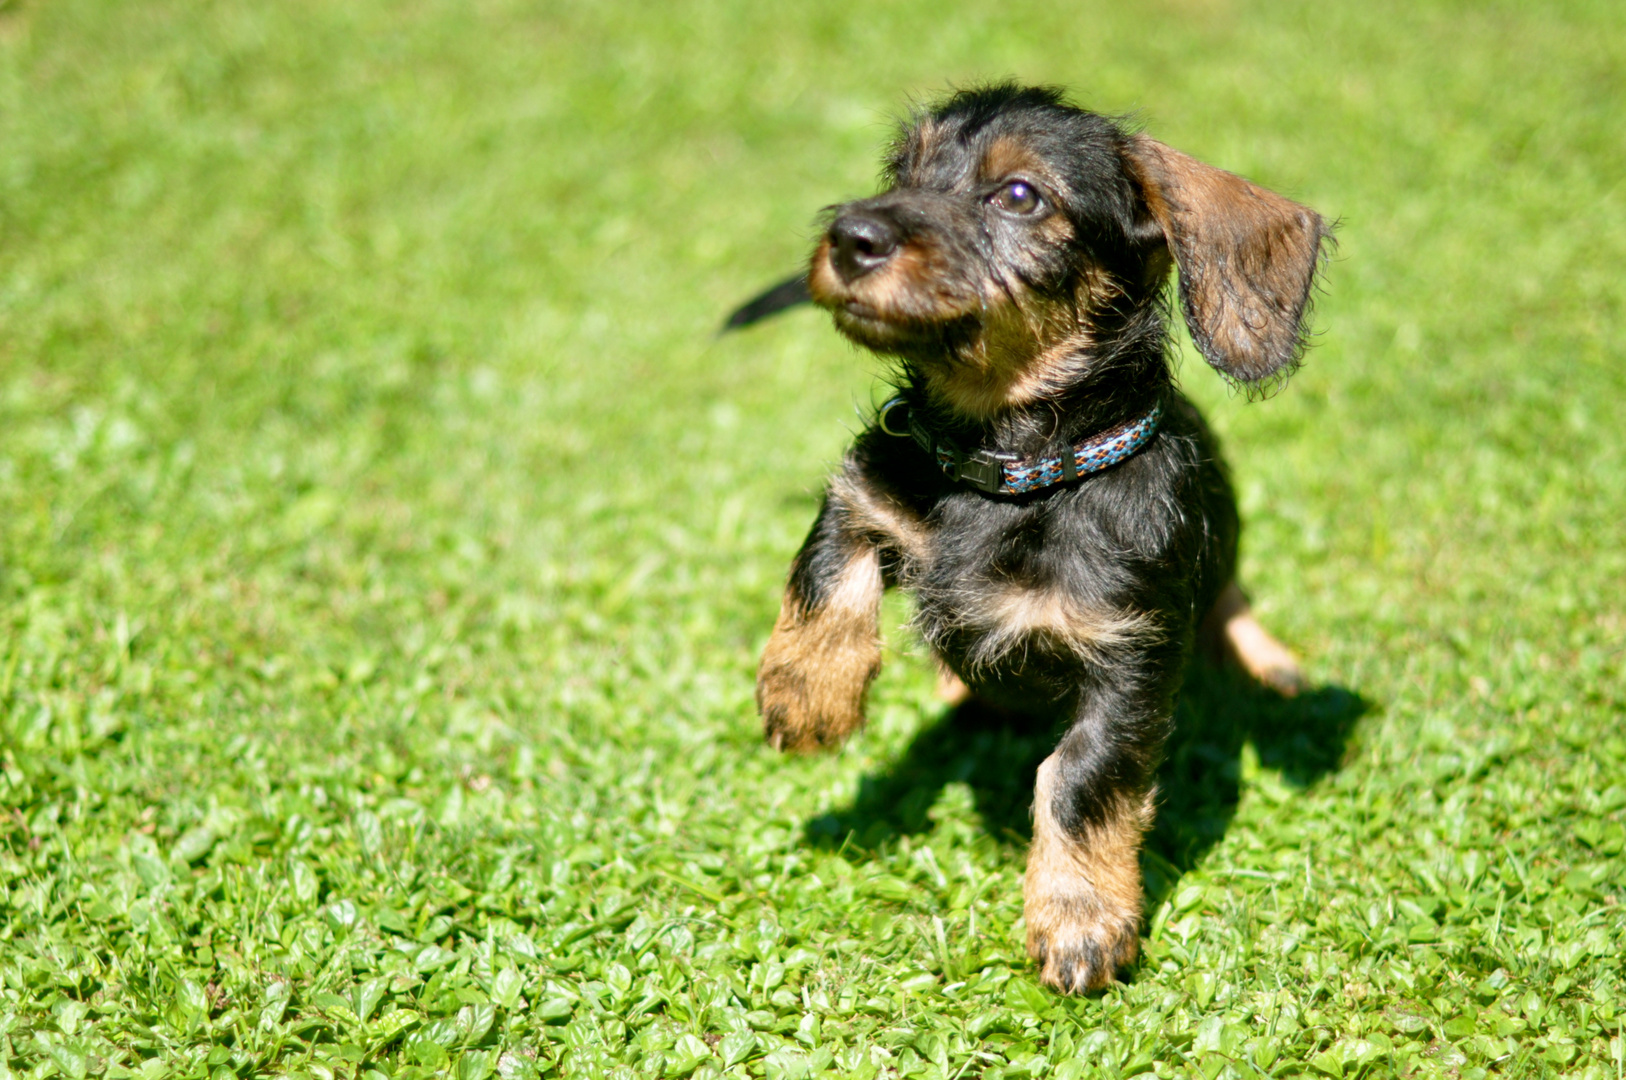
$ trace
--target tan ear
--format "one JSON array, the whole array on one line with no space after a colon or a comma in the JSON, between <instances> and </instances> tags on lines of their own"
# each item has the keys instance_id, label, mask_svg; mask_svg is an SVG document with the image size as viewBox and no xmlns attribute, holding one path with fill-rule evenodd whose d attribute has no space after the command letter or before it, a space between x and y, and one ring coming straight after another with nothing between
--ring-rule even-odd
<instances>
[{"instance_id":1,"label":"tan ear","mask_svg":"<svg viewBox=\"0 0 1626 1080\"><path fill-rule=\"evenodd\" d=\"M1291 373L1303 351L1310 294L1323 240L1331 233L1317 212L1223 170L1207 165L1144 135L1131 137L1127 155L1150 213L1162 229L1179 270L1182 309L1194 342L1209 364L1235 380L1255 384Z\"/></svg>"}]
</instances>

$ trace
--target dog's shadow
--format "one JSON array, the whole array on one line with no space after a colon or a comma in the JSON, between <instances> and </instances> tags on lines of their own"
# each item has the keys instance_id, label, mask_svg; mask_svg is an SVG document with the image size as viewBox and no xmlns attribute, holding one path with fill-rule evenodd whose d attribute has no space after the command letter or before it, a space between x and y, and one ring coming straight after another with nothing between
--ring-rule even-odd
<instances>
[{"instance_id":1,"label":"dog's shadow","mask_svg":"<svg viewBox=\"0 0 1626 1080\"><path fill-rule=\"evenodd\" d=\"M1287 699L1257 685L1233 669L1195 658L1189 665L1176 710L1175 724L1158 777L1158 816L1142 859L1149 903L1155 906L1227 831L1240 799L1244 744L1251 743L1262 767L1278 770L1289 785L1304 788L1339 767L1355 723L1370 707L1358 694L1334 685L1318 687ZM898 835L923 833L932 827L929 813L946 784L960 782L971 788L977 813L989 834L1025 846L1030 836L1032 791L1037 766L1053 750L1059 730L993 711L974 700L946 711L916 735L902 756L882 773L864 777L852 805L812 818L805 827L809 843L872 850Z\"/></svg>"}]
</instances>

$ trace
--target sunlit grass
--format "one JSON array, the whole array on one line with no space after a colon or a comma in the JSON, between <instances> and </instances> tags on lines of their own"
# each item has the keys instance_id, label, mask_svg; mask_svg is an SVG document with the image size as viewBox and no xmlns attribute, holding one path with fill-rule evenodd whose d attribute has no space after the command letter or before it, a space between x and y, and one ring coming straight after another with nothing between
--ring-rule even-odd
<instances>
[{"instance_id":1,"label":"sunlit grass","mask_svg":"<svg viewBox=\"0 0 1626 1080\"><path fill-rule=\"evenodd\" d=\"M1194 3L945 5L100 3L24 0L0 5L0 1072L31 1075L739 1076L1481 1075L1621 1075L1622 856L1626 837L1626 446L1624 326L1626 22L1613 5ZM946 85L1006 75L1073 86L1082 100L1342 219L1309 364L1278 398L1248 405L1187 353L1181 373L1226 440L1247 515L1244 573L1270 624L1305 656L1318 691L1286 705L1206 668L1192 673L1148 856L1149 930L1134 981L1089 999L1040 991L1021 949L1020 888L1030 771L1046 740L945 717L898 601L869 730L837 757L782 760L759 745L750 684L784 570L880 372L809 311L717 340L720 316L802 259L818 207L871 190L890 117Z\"/></svg>"}]
</instances>

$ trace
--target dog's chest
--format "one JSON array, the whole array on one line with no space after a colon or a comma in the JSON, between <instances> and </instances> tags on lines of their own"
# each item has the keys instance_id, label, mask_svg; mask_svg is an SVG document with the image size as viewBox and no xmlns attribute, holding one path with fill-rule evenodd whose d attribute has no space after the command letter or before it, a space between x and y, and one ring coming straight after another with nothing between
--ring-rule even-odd
<instances>
[{"instance_id":1,"label":"dog's chest","mask_svg":"<svg viewBox=\"0 0 1626 1080\"><path fill-rule=\"evenodd\" d=\"M929 473L912 469L908 458L859 459L835 489L857 527L886 542L895 581L916 595L916 626L934 649L964 675L982 671L1008 676L1018 669L1075 670L1077 661L1102 661L1155 640L1162 630L1179 632L1169 621L1188 606L1204 536L1217 531L1200 493L1201 459L1185 461L1171 452L1188 444L1164 440L1114 469L1034 497L1016 499L943 486Z\"/></svg>"},{"instance_id":2,"label":"dog's chest","mask_svg":"<svg viewBox=\"0 0 1626 1080\"><path fill-rule=\"evenodd\" d=\"M926 518L929 542L906 579L916 594L923 628L949 628L960 634L985 635L1016 641L1038 635L1071 638L1083 634L1110 591L1114 554L1098 522L1078 506L1057 500L1025 505L995 502L972 495L956 495L942 501Z\"/></svg>"},{"instance_id":3,"label":"dog's chest","mask_svg":"<svg viewBox=\"0 0 1626 1080\"><path fill-rule=\"evenodd\" d=\"M1112 566L1135 554L1124 550L1113 526L1097 506L1077 491L1058 491L1054 497L1022 503L957 492L938 501L923 518L926 543L921 546L909 583L917 590L932 597L958 595L969 603L991 591L1001 593L1063 590L1088 594L1111 577Z\"/></svg>"}]
</instances>

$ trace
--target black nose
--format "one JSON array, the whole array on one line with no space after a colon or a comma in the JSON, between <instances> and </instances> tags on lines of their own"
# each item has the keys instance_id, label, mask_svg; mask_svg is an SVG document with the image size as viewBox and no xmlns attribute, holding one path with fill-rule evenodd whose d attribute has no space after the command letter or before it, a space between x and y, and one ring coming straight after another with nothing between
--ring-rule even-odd
<instances>
[{"instance_id":1,"label":"black nose","mask_svg":"<svg viewBox=\"0 0 1626 1080\"><path fill-rule=\"evenodd\" d=\"M896 249L900 238L897 229L885 219L868 212L853 211L843 214L834 221L829 230L832 264L843 279L850 282L884 265Z\"/></svg>"}]
</instances>

